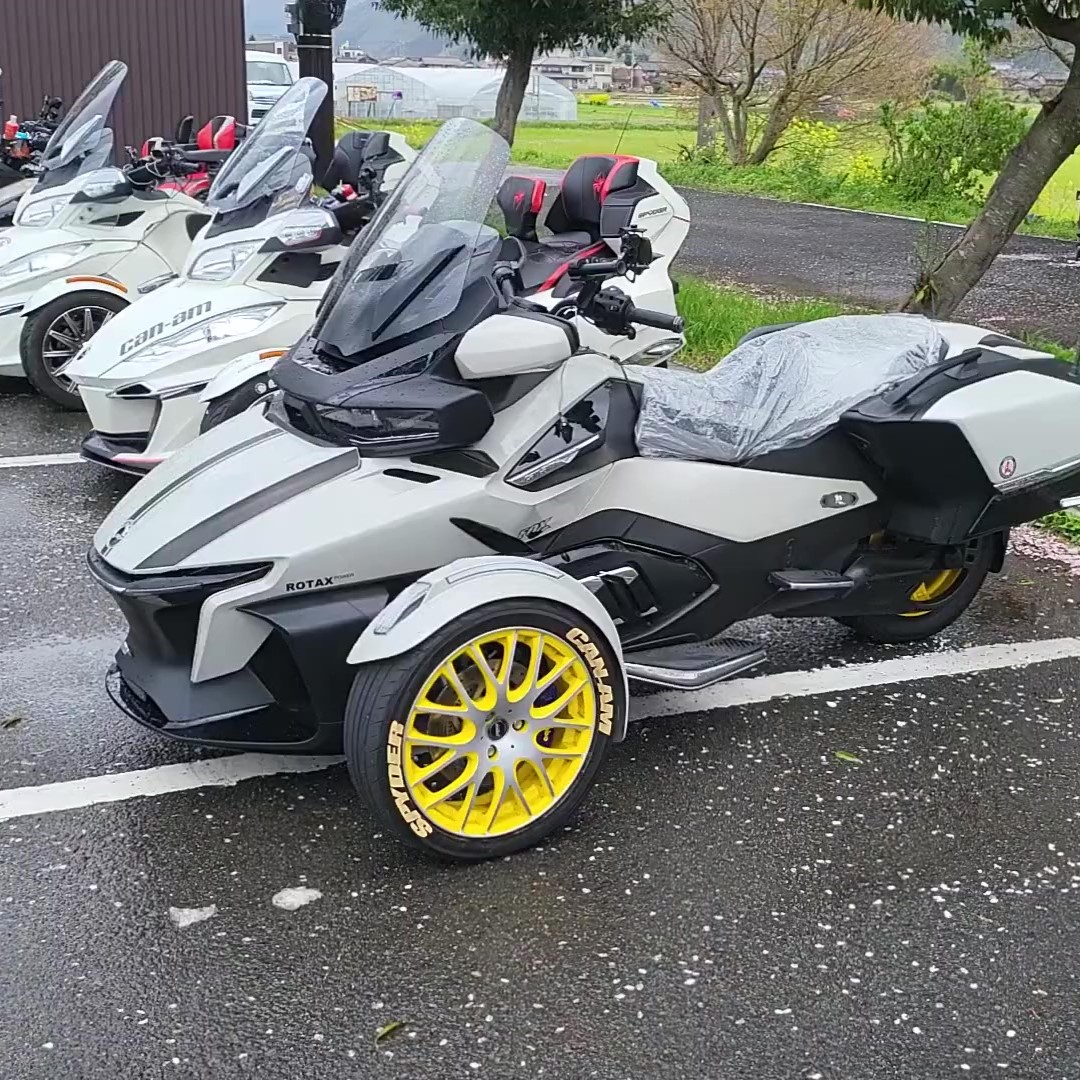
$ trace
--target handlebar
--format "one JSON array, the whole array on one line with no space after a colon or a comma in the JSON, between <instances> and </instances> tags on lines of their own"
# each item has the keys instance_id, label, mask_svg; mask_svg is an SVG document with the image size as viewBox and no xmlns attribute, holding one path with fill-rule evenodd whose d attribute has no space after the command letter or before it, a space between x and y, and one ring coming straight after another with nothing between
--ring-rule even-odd
<instances>
[{"instance_id":1,"label":"handlebar","mask_svg":"<svg viewBox=\"0 0 1080 1080\"><path fill-rule=\"evenodd\" d=\"M672 316L662 312L639 308L631 305L626 309L626 320L632 323L674 333L682 333L685 326L685 320L679 316Z\"/></svg>"}]
</instances>

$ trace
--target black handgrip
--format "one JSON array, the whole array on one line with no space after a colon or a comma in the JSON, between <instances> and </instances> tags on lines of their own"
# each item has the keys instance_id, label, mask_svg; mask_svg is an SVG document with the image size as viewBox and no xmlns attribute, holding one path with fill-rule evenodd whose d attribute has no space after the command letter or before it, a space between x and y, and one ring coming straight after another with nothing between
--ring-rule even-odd
<instances>
[{"instance_id":1,"label":"black handgrip","mask_svg":"<svg viewBox=\"0 0 1080 1080\"><path fill-rule=\"evenodd\" d=\"M598 278L602 279L613 277L622 276L625 270L624 264L618 260L603 261L595 260L590 260L571 265L566 272L571 279L583 280L591 278Z\"/></svg>"},{"instance_id":2,"label":"black handgrip","mask_svg":"<svg viewBox=\"0 0 1080 1080\"><path fill-rule=\"evenodd\" d=\"M626 310L626 318L628 322L674 333L682 333L685 326L685 321L682 317L669 315L665 313L638 308L632 305Z\"/></svg>"}]
</instances>

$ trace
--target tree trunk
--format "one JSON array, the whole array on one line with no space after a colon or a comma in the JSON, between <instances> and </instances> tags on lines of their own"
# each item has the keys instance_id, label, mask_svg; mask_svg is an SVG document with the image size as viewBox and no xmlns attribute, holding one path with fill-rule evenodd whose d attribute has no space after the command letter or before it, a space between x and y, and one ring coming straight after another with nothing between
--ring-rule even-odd
<instances>
[{"instance_id":1,"label":"tree trunk","mask_svg":"<svg viewBox=\"0 0 1080 1080\"><path fill-rule=\"evenodd\" d=\"M733 94L729 94L716 98L717 106L716 118L722 134L726 153L730 163L737 166L744 164L746 155L745 134L747 124L745 104Z\"/></svg>"},{"instance_id":2,"label":"tree trunk","mask_svg":"<svg viewBox=\"0 0 1080 1080\"><path fill-rule=\"evenodd\" d=\"M969 227L936 264L924 271L913 294L904 305L904 310L939 317L950 317L971 289L976 285L1028 212L1055 172L1080 145L1080 65L1075 61L1067 84L1056 98L1044 104L1034 123L1010 154L989 193L983 206Z\"/></svg>"},{"instance_id":3,"label":"tree trunk","mask_svg":"<svg viewBox=\"0 0 1080 1080\"><path fill-rule=\"evenodd\" d=\"M761 165L774 152L780 139L791 123L794 115L786 97L782 95L775 100L770 108L765 126L759 139L753 150L748 156L747 163L751 165Z\"/></svg>"},{"instance_id":4,"label":"tree trunk","mask_svg":"<svg viewBox=\"0 0 1080 1080\"><path fill-rule=\"evenodd\" d=\"M699 93L697 127L697 147L714 146L716 138L716 123L718 111L716 99L711 95L704 93Z\"/></svg>"},{"instance_id":5,"label":"tree trunk","mask_svg":"<svg viewBox=\"0 0 1080 1080\"><path fill-rule=\"evenodd\" d=\"M518 119L530 78L534 49L531 43L516 47L507 58L507 68L497 96L494 121L494 128L512 147Z\"/></svg>"}]
</instances>

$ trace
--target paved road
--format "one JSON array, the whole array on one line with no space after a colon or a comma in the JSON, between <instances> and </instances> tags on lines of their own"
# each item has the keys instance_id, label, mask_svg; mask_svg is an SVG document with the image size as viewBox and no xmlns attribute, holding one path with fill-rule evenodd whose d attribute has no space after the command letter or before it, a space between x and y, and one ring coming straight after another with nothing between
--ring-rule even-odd
<instances>
[{"instance_id":1,"label":"paved road","mask_svg":"<svg viewBox=\"0 0 1080 1080\"><path fill-rule=\"evenodd\" d=\"M929 648L869 649L830 621L759 622L749 629L769 642L770 664L753 678L691 698L640 697L630 739L616 751L575 826L538 851L478 868L437 867L394 846L360 812L342 767L207 787L207 755L163 742L122 718L105 697L101 676L123 628L113 608L82 572L82 554L94 528L125 485L84 464L10 468L13 457L70 450L80 424L27 397L0 395L0 722L0 851L0 1076L7 1080L265 1076L274 1080L453 1080L464 1077L630 1080L904 1080L958 1076L1075 1080L1080 1074L1080 974L1080 742L1074 702L1080 666L1076 613L1080 583L1062 564L1013 556L964 620ZM320 898L289 912L271 902L286 887L318 890ZM393 1019L409 1026L378 1048L375 1029ZM214 916L179 928L182 912L213 906ZM246 758L214 763L234 780Z\"/></svg>"},{"instance_id":2,"label":"paved road","mask_svg":"<svg viewBox=\"0 0 1080 1080\"><path fill-rule=\"evenodd\" d=\"M904 301L917 275L920 251L944 248L959 235L955 226L929 227L918 221L745 196L685 191L694 223L679 261L687 269L763 289L836 298L877 307L895 307ZM1035 332L1071 345L1076 342L1080 325L1080 263L1074 259L1075 243L1022 236L1013 239L959 311L960 318L1001 330Z\"/></svg>"}]
</instances>

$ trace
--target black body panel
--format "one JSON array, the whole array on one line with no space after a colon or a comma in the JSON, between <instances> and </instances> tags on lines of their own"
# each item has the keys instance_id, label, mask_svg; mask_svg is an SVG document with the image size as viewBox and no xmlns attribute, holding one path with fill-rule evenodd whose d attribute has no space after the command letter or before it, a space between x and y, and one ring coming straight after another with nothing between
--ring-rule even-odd
<instances>
[{"instance_id":1,"label":"black body panel","mask_svg":"<svg viewBox=\"0 0 1080 1080\"><path fill-rule=\"evenodd\" d=\"M92 430L84 438L80 447L80 455L87 460L131 475L140 476L144 475L150 470L150 466L116 461L116 455L141 455L145 453L149 440L148 433L118 434L108 434Z\"/></svg>"},{"instance_id":2,"label":"black body panel","mask_svg":"<svg viewBox=\"0 0 1080 1080\"><path fill-rule=\"evenodd\" d=\"M201 606L211 594L266 574L268 566L222 568L184 575L136 576L120 573L92 551L89 557L91 572L114 596L130 627L125 643L116 656L113 696L119 707L139 723L178 740L235 749L330 754L341 753L341 720L353 673L345 658L359 635L396 590L391 583L300 594L252 604L242 609L270 624L272 631L246 666L238 672L199 683L191 683L191 666Z\"/></svg>"},{"instance_id":3,"label":"black body panel","mask_svg":"<svg viewBox=\"0 0 1080 1080\"><path fill-rule=\"evenodd\" d=\"M867 599L860 589L840 600L824 600L812 594L779 595L768 574L782 569L825 569L843 572L855 556L862 541L881 529L887 509L876 501L800 528L796 533L778 535L747 543L735 542L658 519L622 510L606 510L582 519L535 542L543 559L579 579L595 572L587 562L580 571L571 553L602 547L615 548L623 558L621 565L633 565L658 599L659 610L651 615L642 614L637 622L626 620L620 630L625 644L636 647L707 640L741 619L776 612L808 614L855 614ZM679 590L670 577L653 582L646 554L688 560L702 569L715 586L712 591ZM921 578L915 578L907 592L912 590Z\"/></svg>"}]
</instances>

